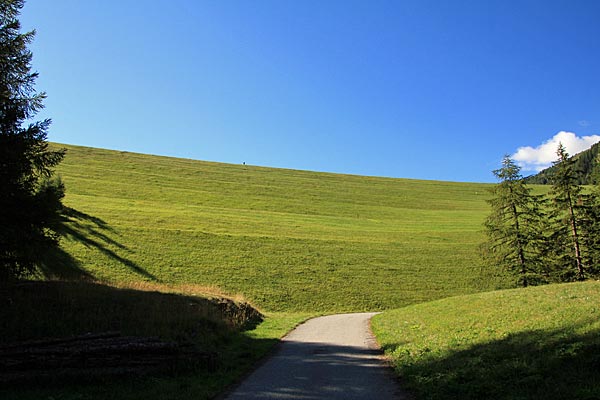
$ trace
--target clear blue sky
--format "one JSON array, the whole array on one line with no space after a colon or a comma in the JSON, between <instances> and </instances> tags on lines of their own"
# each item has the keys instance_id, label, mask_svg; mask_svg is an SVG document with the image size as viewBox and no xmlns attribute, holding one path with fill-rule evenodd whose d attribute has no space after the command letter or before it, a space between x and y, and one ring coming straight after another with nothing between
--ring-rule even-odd
<instances>
[{"instance_id":1,"label":"clear blue sky","mask_svg":"<svg viewBox=\"0 0 600 400\"><path fill-rule=\"evenodd\" d=\"M25 30L36 28L33 68L40 73L36 88L47 93L46 109L37 118L52 117L49 140L65 143L223 162L370 175L458 181L494 181L491 170L498 167L503 154L513 154L522 146L539 146L564 130L580 137L600 134L600 0L487 1L405 0L388 1L310 0L236 1L160 0L28 0L20 18Z\"/></svg>"}]
</instances>

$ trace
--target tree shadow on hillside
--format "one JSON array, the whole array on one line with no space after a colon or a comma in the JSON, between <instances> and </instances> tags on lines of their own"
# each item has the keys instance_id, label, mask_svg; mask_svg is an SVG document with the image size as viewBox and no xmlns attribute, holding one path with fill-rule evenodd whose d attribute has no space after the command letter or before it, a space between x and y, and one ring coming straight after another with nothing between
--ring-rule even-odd
<instances>
[{"instance_id":1,"label":"tree shadow on hillside","mask_svg":"<svg viewBox=\"0 0 600 400\"><path fill-rule=\"evenodd\" d=\"M72 280L93 280L93 275L86 271L77 260L58 246L55 246L45 252L44 257L42 262L38 264L38 269L43 276L49 279Z\"/></svg>"},{"instance_id":2,"label":"tree shadow on hillside","mask_svg":"<svg viewBox=\"0 0 600 400\"><path fill-rule=\"evenodd\" d=\"M526 331L509 336L505 339L478 345L446 355L432 355L398 367L405 383L421 399L439 399L458 398L466 400L471 399L575 399L588 400L600 398L600 329L596 329L584 334L576 334L577 327L571 327L567 329ZM397 345L389 345L386 350L394 350Z\"/></svg>"},{"instance_id":3,"label":"tree shadow on hillside","mask_svg":"<svg viewBox=\"0 0 600 400\"><path fill-rule=\"evenodd\" d=\"M118 233L103 220L66 206L62 212L58 231L62 237L79 242L85 246L99 251L110 258L126 266L136 273L149 280L158 281L156 277L145 270L134 262L118 254L111 247L124 251L128 251L127 247L113 238ZM93 278L90 273L86 271L77 260L57 246L46 255L46 262L39 266L42 274L48 278L71 279L84 279Z\"/></svg>"}]
</instances>

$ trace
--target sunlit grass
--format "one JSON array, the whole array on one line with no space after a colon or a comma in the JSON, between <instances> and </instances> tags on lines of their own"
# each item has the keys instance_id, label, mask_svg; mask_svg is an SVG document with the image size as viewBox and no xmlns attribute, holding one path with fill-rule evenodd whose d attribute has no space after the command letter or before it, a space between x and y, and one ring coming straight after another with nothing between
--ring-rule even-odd
<instances>
[{"instance_id":1,"label":"sunlit grass","mask_svg":"<svg viewBox=\"0 0 600 400\"><path fill-rule=\"evenodd\" d=\"M600 398L600 281L501 291L451 298L386 312L373 318L373 330L401 377L403 383L421 399L587 399Z\"/></svg>"},{"instance_id":2,"label":"sunlit grass","mask_svg":"<svg viewBox=\"0 0 600 400\"><path fill-rule=\"evenodd\" d=\"M481 224L488 211L486 184L475 184L366 177L221 164L68 146L68 154L58 170L67 187L66 205L92 218L71 218L71 225L96 238L95 243L87 243L68 236L61 243L74 265L107 282L131 282L144 281L178 285L189 284L214 287L226 294L239 294L266 311L292 311L325 312L379 310L506 286L507 280L481 279L477 246L482 241Z\"/></svg>"}]
</instances>

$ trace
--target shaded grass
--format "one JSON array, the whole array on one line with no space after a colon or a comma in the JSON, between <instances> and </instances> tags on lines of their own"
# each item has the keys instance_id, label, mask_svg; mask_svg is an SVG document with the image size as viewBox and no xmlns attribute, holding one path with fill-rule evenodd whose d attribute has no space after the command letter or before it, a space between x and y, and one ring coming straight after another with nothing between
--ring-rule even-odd
<instances>
[{"instance_id":1,"label":"shaded grass","mask_svg":"<svg viewBox=\"0 0 600 400\"><path fill-rule=\"evenodd\" d=\"M256 324L262 320L262 315L250 305L216 297L210 298L205 296L187 295L180 293L167 293L154 290L139 290L127 288L119 288L93 283L52 281L48 282L30 281L1 287L0 292L6 304L0 312L3 323L0 329L0 343L33 340L50 337L60 337L85 334L91 332L119 331L126 335L141 336L158 336L167 340L193 340L199 345L198 340L213 337L204 329L219 331L240 331L248 324ZM208 342L201 347L212 348L212 343Z\"/></svg>"},{"instance_id":2,"label":"shaded grass","mask_svg":"<svg viewBox=\"0 0 600 400\"><path fill-rule=\"evenodd\" d=\"M215 371L200 369L180 371L171 375L135 376L119 379L96 377L92 383L79 384L75 382L59 380L52 384L24 386L0 389L0 399L151 399L205 399L213 397L245 373L278 342L279 338L308 316L303 314L271 314L259 325L256 312L247 305L218 298L202 297L180 292L200 289L191 287L167 288L173 293L162 293L150 289L158 289L160 285L150 285L143 290L123 289L82 282L28 282L23 284L0 287L0 294L4 305L0 310L0 343L55 337L73 336L91 332L119 331L126 335L159 337L164 340L190 344L201 350L217 354L217 367Z\"/></svg>"},{"instance_id":3,"label":"shaded grass","mask_svg":"<svg viewBox=\"0 0 600 400\"><path fill-rule=\"evenodd\" d=\"M421 399L446 399L450 398L471 399L594 399L600 396L600 282L584 282L495 292L452 298L386 312L373 318L373 328L378 340L394 364L405 385Z\"/></svg>"},{"instance_id":4,"label":"shaded grass","mask_svg":"<svg viewBox=\"0 0 600 400\"><path fill-rule=\"evenodd\" d=\"M71 230L62 243L62 249L73 261L73 268L110 283L148 281L175 284L187 283L218 287L227 293L242 293L255 304L268 311L340 312L387 309L429 300L510 286L511 282L504 276L480 280L477 244L482 241L481 224L488 211L486 188L490 185L366 177L221 164L71 146L67 146L68 154L58 169L67 187L66 205L78 212L68 216L66 227ZM81 240L77 231L93 241Z\"/></svg>"}]
</instances>

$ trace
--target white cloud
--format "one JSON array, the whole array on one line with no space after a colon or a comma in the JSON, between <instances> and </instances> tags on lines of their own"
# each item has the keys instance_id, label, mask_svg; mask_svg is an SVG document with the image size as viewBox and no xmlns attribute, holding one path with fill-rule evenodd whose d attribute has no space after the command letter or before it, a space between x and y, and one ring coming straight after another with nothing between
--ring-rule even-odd
<instances>
[{"instance_id":1,"label":"white cloud","mask_svg":"<svg viewBox=\"0 0 600 400\"><path fill-rule=\"evenodd\" d=\"M540 171L550 166L557 158L556 153L559 143L562 143L569 155L573 155L588 149L594 144L600 141L600 135L596 135L579 137L573 132L560 131L555 136L536 147L526 146L518 148L517 152L511 156L524 171Z\"/></svg>"}]
</instances>

